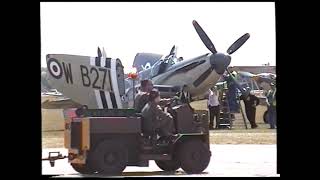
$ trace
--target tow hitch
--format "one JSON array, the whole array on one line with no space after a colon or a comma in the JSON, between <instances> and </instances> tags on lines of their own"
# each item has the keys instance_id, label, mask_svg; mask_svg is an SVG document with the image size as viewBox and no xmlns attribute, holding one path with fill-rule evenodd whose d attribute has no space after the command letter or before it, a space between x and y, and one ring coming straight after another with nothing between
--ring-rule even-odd
<instances>
[{"instance_id":1,"label":"tow hitch","mask_svg":"<svg viewBox=\"0 0 320 180\"><path fill-rule=\"evenodd\" d=\"M64 158L68 158L68 156L61 156L63 155L59 152L49 152L49 156L46 158L42 158L43 162L44 160L48 160L50 163L51 167L54 167L55 163L55 160L64 159ZM54 156L52 154L58 154Z\"/></svg>"}]
</instances>

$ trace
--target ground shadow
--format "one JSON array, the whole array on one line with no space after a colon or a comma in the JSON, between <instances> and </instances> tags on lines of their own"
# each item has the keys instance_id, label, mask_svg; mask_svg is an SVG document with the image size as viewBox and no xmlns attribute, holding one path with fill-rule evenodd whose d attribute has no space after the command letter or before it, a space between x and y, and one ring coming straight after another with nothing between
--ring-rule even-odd
<instances>
[{"instance_id":1,"label":"ground shadow","mask_svg":"<svg viewBox=\"0 0 320 180\"><path fill-rule=\"evenodd\" d=\"M121 176L113 176L116 177L120 177L129 176L127 177L134 176L166 176L175 175L173 176L189 175L183 171L140 171L138 172L123 172ZM87 174L72 174L79 177L113 177L111 176L101 175L97 174L85 175ZM197 174L200 175L208 174L208 172L203 172L201 173Z\"/></svg>"}]
</instances>

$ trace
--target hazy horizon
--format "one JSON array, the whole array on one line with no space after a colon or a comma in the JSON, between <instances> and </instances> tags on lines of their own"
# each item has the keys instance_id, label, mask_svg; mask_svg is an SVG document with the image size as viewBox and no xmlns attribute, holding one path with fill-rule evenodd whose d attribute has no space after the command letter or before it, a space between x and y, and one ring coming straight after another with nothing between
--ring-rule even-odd
<instances>
[{"instance_id":1,"label":"hazy horizon","mask_svg":"<svg viewBox=\"0 0 320 180\"><path fill-rule=\"evenodd\" d=\"M182 56L185 60L209 52L198 36L192 24L192 20L197 20L214 44L218 52L225 53L228 47L236 40L245 33L250 33L251 37L238 51L231 55L232 59L230 66L260 66L269 62L271 66L275 66L276 62L275 49L275 6L274 2L180 2L136 2L132 3L122 2L97 2L91 3L41 2L41 66L46 67L45 54L66 54L92 56L97 56L97 46L106 48L107 57L120 58L126 69L132 66L132 63L136 53L146 52L167 55L173 45L178 46L178 57Z\"/></svg>"}]
</instances>

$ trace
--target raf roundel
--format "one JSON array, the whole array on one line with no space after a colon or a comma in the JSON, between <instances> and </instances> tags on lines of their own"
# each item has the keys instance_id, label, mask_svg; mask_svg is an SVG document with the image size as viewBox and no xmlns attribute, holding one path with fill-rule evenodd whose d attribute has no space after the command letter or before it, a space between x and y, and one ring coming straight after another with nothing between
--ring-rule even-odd
<instances>
[{"instance_id":1,"label":"raf roundel","mask_svg":"<svg viewBox=\"0 0 320 180\"><path fill-rule=\"evenodd\" d=\"M62 77L62 69L60 64L56 59L52 58L48 60L47 65L49 72L54 78L59 79Z\"/></svg>"}]
</instances>

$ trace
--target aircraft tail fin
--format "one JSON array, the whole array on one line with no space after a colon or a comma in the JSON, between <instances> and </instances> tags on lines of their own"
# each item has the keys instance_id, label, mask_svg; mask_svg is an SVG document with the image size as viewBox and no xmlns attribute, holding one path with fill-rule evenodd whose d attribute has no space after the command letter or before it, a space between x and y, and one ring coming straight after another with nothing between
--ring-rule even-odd
<instances>
[{"instance_id":1,"label":"aircraft tail fin","mask_svg":"<svg viewBox=\"0 0 320 180\"><path fill-rule=\"evenodd\" d=\"M147 53L137 53L134 59L133 66L136 67L138 73L139 72L148 68L152 67L152 65L160 59L164 55L159 54Z\"/></svg>"},{"instance_id":2,"label":"aircraft tail fin","mask_svg":"<svg viewBox=\"0 0 320 180\"><path fill-rule=\"evenodd\" d=\"M125 92L123 67L120 59L106 58L103 57L99 47L98 54L102 57L95 57L60 54L51 54L47 55L48 79L49 84L67 97L73 100L73 101L82 105L86 105L92 109L114 109L123 108L124 103L121 99Z\"/></svg>"}]
</instances>

